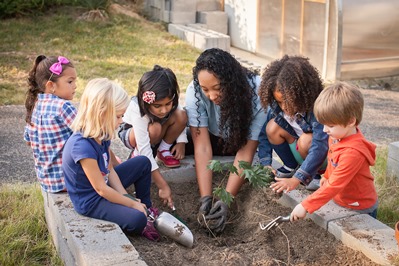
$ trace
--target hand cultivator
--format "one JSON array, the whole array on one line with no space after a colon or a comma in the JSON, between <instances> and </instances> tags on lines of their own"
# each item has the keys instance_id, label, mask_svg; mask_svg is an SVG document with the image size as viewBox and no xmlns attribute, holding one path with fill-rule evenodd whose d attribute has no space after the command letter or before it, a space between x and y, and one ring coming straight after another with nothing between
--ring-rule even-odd
<instances>
[{"instance_id":1,"label":"hand cultivator","mask_svg":"<svg viewBox=\"0 0 399 266\"><path fill-rule=\"evenodd\" d=\"M272 221L265 225L261 223L259 223L261 230L266 230L268 231L273 228L278 226L279 225L284 222L289 222L290 220L290 215L286 216L279 216L276 218L272 220Z\"/></svg>"}]
</instances>

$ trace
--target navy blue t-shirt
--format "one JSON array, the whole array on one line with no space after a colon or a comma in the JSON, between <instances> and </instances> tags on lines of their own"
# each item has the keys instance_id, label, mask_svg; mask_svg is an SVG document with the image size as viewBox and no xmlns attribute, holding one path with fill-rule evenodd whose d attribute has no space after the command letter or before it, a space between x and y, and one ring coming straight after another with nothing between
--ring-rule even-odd
<instances>
[{"instance_id":1,"label":"navy blue t-shirt","mask_svg":"<svg viewBox=\"0 0 399 266\"><path fill-rule=\"evenodd\" d=\"M83 169L79 161L86 158L91 158L96 160L106 183L108 184L108 179L109 171L108 167L109 161L109 151L110 141L103 141L101 145L91 138L84 138L80 132L76 132L69 138L64 147L62 158L62 168L64 172L65 181L67 190L76 211L81 214L85 214L94 207L100 196L98 194L92 186Z\"/></svg>"}]
</instances>

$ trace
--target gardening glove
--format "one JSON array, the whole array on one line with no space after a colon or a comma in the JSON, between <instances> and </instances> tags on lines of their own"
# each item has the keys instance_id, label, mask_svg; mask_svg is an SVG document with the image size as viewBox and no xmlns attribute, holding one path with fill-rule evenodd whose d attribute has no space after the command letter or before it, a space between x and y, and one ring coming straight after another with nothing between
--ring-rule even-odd
<instances>
[{"instance_id":1,"label":"gardening glove","mask_svg":"<svg viewBox=\"0 0 399 266\"><path fill-rule=\"evenodd\" d=\"M197 216L197 220L200 225L204 227L206 227L205 214L206 216L209 212L212 206L212 196L204 196L200 198L200 202L201 206L200 205L199 211Z\"/></svg>"},{"instance_id":2,"label":"gardening glove","mask_svg":"<svg viewBox=\"0 0 399 266\"><path fill-rule=\"evenodd\" d=\"M220 200L215 203L215 204L211 210L210 210L208 215L206 216L205 217L208 224L209 229L210 229L215 233L222 233L225 227L226 219L227 221L228 208L227 204Z\"/></svg>"}]
</instances>

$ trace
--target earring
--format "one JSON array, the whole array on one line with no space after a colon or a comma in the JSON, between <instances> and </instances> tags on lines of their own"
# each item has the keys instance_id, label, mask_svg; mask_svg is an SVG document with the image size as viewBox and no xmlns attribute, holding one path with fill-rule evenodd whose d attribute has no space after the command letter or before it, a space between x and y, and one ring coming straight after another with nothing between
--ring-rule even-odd
<instances>
[{"instance_id":1,"label":"earring","mask_svg":"<svg viewBox=\"0 0 399 266\"><path fill-rule=\"evenodd\" d=\"M52 94L56 93L55 92L55 88L53 86L52 90Z\"/></svg>"}]
</instances>

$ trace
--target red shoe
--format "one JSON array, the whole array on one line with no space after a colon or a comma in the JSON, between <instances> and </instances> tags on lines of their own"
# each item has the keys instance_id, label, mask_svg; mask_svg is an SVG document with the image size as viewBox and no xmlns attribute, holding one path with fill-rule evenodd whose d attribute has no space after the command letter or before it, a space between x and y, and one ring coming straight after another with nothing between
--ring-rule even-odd
<instances>
[{"instance_id":1,"label":"red shoe","mask_svg":"<svg viewBox=\"0 0 399 266\"><path fill-rule=\"evenodd\" d=\"M159 160L167 167L172 168L179 167L180 165L180 161L176 159L172 158L174 157L170 155L164 157L162 154L163 153L168 151L164 150L162 151L157 151L157 156L158 160Z\"/></svg>"}]
</instances>

